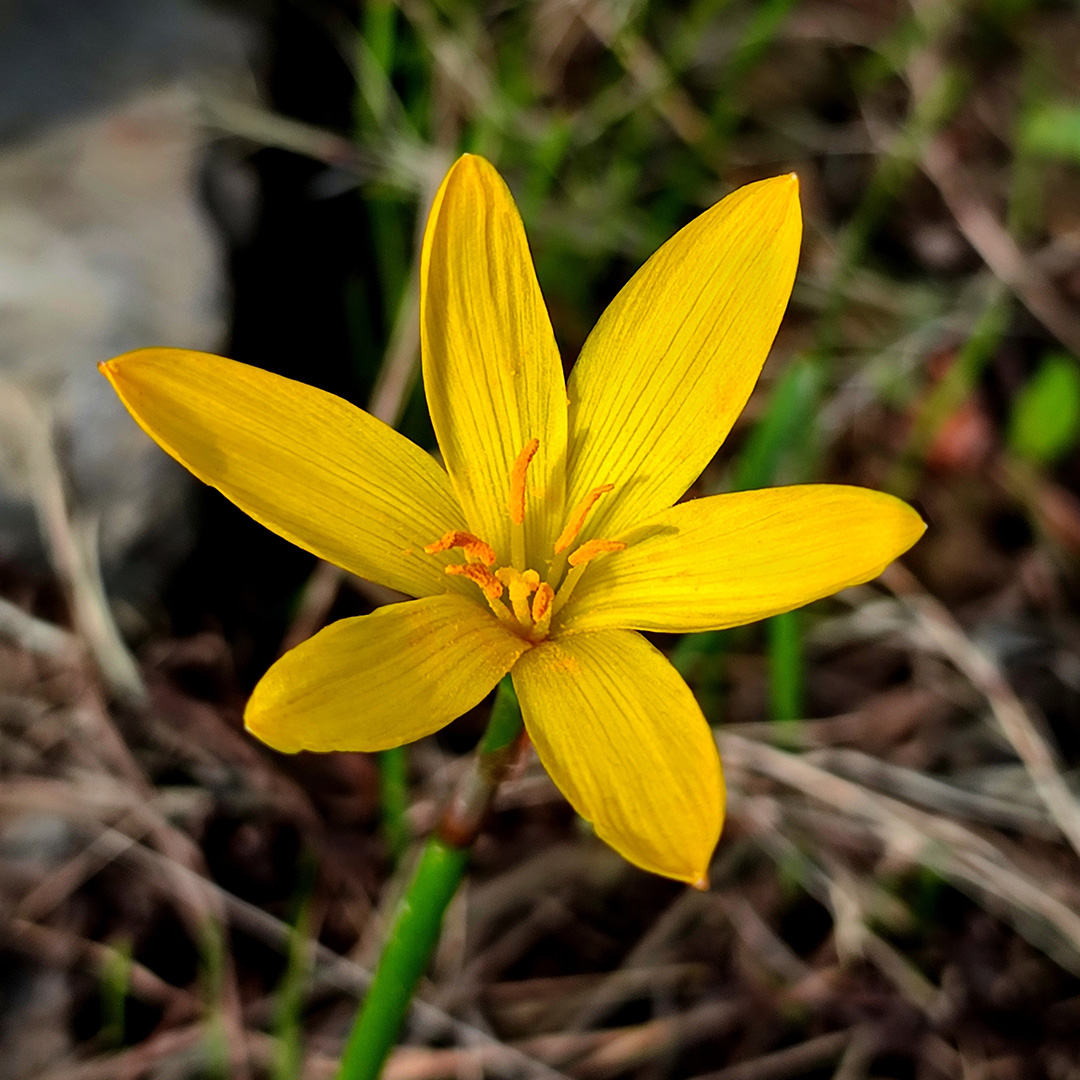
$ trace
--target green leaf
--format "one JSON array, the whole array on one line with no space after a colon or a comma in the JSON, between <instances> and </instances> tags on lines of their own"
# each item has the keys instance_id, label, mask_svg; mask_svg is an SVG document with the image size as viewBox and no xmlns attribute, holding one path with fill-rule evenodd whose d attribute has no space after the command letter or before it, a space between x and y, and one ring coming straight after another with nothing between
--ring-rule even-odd
<instances>
[{"instance_id":1,"label":"green leaf","mask_svg":"<svg viewBox=\"0 0 1080 1080\"><path fill-rule=\"evenodd\" d=\"M1052 353L1045 358L1035 375L1020 392L1013 407L1008 430L1008 447L1016 455L1038 465L1051 464L1074 446L1080 433L1080 364L1068 353Z\"/></svg>"},{"instance_id":2,"label":"green leaf","mask_svg":"<svg viewBox=\"0 0 1080 1080\"><path fill-rule=\"evenodd\" d=\"M1080 163L1080 107L1075 105L1045 104L1031 110L1021 125L1021 140L1028 153Z\"/></svg>"},{"instance_id":3,"label":"green leaf","mask_svg":"<svg viewBox=\"0 0 1080 1080\"><path fill-rule=\"evenodd\" d=\"M733 486L737 490L750 490L765 487L774 483L787 457L795 450L803 449L814 430L814 419L821 396L822 378L818 366L804 359L791 363L778 380L773 390L765 413L748 437L736 466Z\"/></svg>"}]
</instances>

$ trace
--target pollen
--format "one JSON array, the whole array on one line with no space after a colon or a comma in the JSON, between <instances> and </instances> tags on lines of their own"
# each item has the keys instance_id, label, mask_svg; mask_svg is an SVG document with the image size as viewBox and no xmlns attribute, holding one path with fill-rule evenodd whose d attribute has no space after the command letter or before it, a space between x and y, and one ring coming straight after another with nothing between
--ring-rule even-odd
<instances>
[{"instance_id":1,"label":"pollen","mask_svg":"<svg viewBox=\"0 0 1080 1080\"><path fill-rule=\"evenodd\" d=\"M564 529L555 542L554 551L557 555L571 545L577 537L590 511L601 496L613 490L614 484L604 484L593 489L575 506Z\"/></svg>"},{"instance_id":2,"label":"pollen","mask_svg":"<svg viewBox=\"0 0 1080 1080\"><path fill-rule=\"evenodd\" d=\"M487 567L494 565L496 558L494 550L485 542L469 532L457 530L452 530L436 541L424 547L424 551L428 554L436 554L454 548L460 548L470 563L479 563Z\"/></svg>"},{"instance_id":3,"label":"pollen","mask_svg":"<svg viewBox=\"0 0 1080 1080\"><path fill-rule=\"evenodd\" d=\"M465 564L452 564L445 567L445 572L450 575L467 577L476 584L490 601L497 601L501 598L504 588L502 583L490 569L480 563L469 563Z\"/></svg>"},{"instance_id":4,"label":"pollen","mask_svg":"<svg viewBox=\"0 0 1080 1080\"><path fill-rule=\"evenodd\" d=\"M537 589L532 602L531 615L534 624L545 627L550 622L552 602L554 598L554 591L548 583L543 582Z\"/></svg>"},{"instance_id":5,"label":"pollen","mask_svg":"<svg viewBox=\"0 0 1080 1080\"><path fill-rule=\"evenodd\" d=\"M512 465L510 473L510 491L508 503L508 511L513 524L521 526L525 521L525 501L526 477L529 466L539 447L539 439L533 437L525 445Z\"/></svg>"},{"instance_id":6,"label":"pollen","mask_svg":"<svg viewBox=\"0 0 1080 1080\"><path fill-rule=\"evenodd\" d=\"M624 550L627 546L625 542L600 539L594 539L586 542L568 557L568 563L573 567L581 566L598 556L604 554Z\"/></svg>"}]
</instances>

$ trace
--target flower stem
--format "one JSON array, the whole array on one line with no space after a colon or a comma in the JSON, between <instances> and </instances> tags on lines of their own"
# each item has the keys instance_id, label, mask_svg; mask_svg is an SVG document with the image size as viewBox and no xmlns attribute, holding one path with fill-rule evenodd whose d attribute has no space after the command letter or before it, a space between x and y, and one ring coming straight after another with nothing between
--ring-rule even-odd
<instances>
[{"instance_id":1,"label":"flower stem","mask_svg":"<svg viewBox=\"0 0 1080 1080\"><path fill-rule=\"evenodd\" d=\"M377 761L382 829L390 857L395 865L403 858L409 846L411 838L407 816L408 788L408 762L406 748L402 746L383 751L377 755Z\"/></svg>"},{"instance_id":2,"label":"flower stem","mask_svg":"<svg viewBox=\"0 0 1080 1080\"><path fill-rule=\"evenodd\" d=\"M805 716L804 700L805 686L803 647L800 611L791 611L770 618L766 623L770 670L770 706L773 720L786 725L797 725Z\"/></svg>"},{"instance_id":3,"label":"flower stem","mask_svg":"<svg viewBox=\"0 0 1080 1080\"><path fill-rule=\"evenodd\" d=\"M434 834L426 843L413 877L397 909L378 965L345 1047L336 1080L376 1080L397 1039L416 988L436 946L446 910L464 874L472 845L480 831L498 785L512 766L524 744L521 715L509 676L499 684L489 723L468 770L453 793Z\"/></svg>"}]
</instances>

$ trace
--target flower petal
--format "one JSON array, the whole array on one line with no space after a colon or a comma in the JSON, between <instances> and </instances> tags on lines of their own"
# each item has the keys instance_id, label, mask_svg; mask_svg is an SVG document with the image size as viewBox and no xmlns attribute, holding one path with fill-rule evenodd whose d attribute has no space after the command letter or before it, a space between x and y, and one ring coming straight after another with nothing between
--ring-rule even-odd
<instances>
[{"instance_id":1,"label":"flower petal","mask_svg":"<svg viewBox=\"0 0 1080 1080\"><path fill-rule=\"evenodd\" d=\"M452 167L434 200L424 239L421 269L421 325L424 380L429 409L442 454L473 532L495 548L501 565L510 561L510 522L508 507L511 468L530 439L539 439L539 448L527 472L526 550L547 554L562 525L566 437L566 394L560 358L519 215L509 191L496 170L485 159L467 154Z\"/></svg>"},{"instance_id":2,"label":"flower petal","mask_svg":"<svg viewBox=\"0 0 1080 1080\"><path fill-rule=\"evenodd\" d=\"M442 565L455 557L450 553L437 558L424 554L423 547L453 529L464 528L464 516L446 474L430 456L382 422L334 395L286 378L221 357L175 349L148 349L126 354L100 366L137 422L164 450L262 524L293 543L353 573L415 596L464 590L464 585L442 573Z\"/></svg>"},{"instance_id":3,"label":"flower petal","mask_svg":"<svg viewBox=\"0 0 1080 1080\"><path fill-rule=\"evenodd\" d=\"M258 738L281 752L349 750L374 751L394 747L433 733L480 702L529 645L521 638L503 628L494 617L463 596L447 595L386 606L368 615L335 622L279 659L258 683L245 710L245 727Z\"/></svg>"},{"instance_id":4,"label":"flower petal","mask_svg":"<svg viewBox=\"0 0 1080 1080\"><path fill-rule=\"evenodd\" d=\"M792 174L744 186L698 217L656 252L610 304L583 347L569 381L568 505L573 505L596 485L611 483L616 490L601 500L582 532L582 539L614 536L677 500L691 485L718 449L747 400L767 356L789 298L799 255L801 224L797 180Z\"/></svg>"},{"instance_id":5,"label":"flower petal","mask_svg":"<svg viewBox=\"0 0 1080 1080\"><path fill-rule=\"evenodd\" d=\"M736 626L799 607L841 589L870 580L917 541L926 528L919 515L904 502L881 492L838 485L807 485L719 495L686 502L661 513L621 537L629 547L591 562L556 623L559 632L618 627L677 632L690 632Z\"/></svg>"},{"instance_id":6,"label":"flower petal","mask_svg":"<svg viewBox=\"0 0 1080 1080\"><path fill-rule=\"evenodd\" d=\"M701 886L705 884L708 866L721 829L724 807L723 777L713 735L691 691L664 656L640 635L629 631L609 631L547 640L522 656L512 673L527 729L543 765L577 812L593 824L598 835L628 860L646 870Z\"/></svg>"}]
</instances>

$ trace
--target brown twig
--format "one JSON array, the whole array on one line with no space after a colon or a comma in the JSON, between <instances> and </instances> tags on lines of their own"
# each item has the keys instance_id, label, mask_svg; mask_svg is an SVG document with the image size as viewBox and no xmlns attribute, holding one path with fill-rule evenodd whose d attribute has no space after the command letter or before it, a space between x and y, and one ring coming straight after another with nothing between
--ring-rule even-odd
<instances>
[{"instance_id":1,"label":"brown twig","mask_svg":"<svg viewBox=\"0 0 1080 1080\"><path fill-rule=\"evenodd\" d=\"M17 440L30 493L52 566L68 595L75 625L111 692L123 703L137 707L146 701L145 689L138 669L116 625L101 580L97 546L97 522L93 517L74 513L69 506L63 471L55 452L52 422L47 407L36 405L25 391L13 383L5 383L0 394L9 435Z\"/></svg>"},{"instance_id":2,"label":"brown twig","mask_svg":"<svg viewBox=\"0 0 1080 1080\"><path fill-rule=\"evenodd\" d=\"M121 958L119 952L107 944L87 939L16 916L7 921L3 944L54 966L80 968L89 971L98 977ZM197 997L184 989L173 986L138 961L124 957L125 974L130 992L142 1001L163 1007L173 1023L187 1020L202 1013L202 1006Z\"/></svg>"},{"instance_id":3,"label":"brown twig","mask_svg":"<svg viewBox=\"0 0 1080 1080\"><path fill-rule=\"evenodd\" d=\"M157 1065L195 1051L207 1035L203 1024L193 1024L156 1035L131 1048L84 1062L55 1069L39 1076L36 1080L137 1080Z\"/></svg>"},{"instance_id":4,"label":"brown twig","mask_svg":"<svg viewBox=\"0 0 1080 1080\"><path fill-rule=\"evenodd\" d=\"M600 1046L574 1064L571 1071L579 1080L605 1080L669 1053L677 1047L683 1049L703 1040L720 1037L732 1031L747 1016L749 1001L707 1001L684 1012L660 1018L635 1026L604 1033L606 1037Z\"/></svg>"},{"instance_id":5,"label":"brown twig","mask_svg":"<svg viewBox=\"0 0 1080 1080\"><path fill-rule=\"evenodd\" d=\"M922 168L937 188L964 236L996 276L1011 289L1030 312L1073 353L1080 354L1080 316L1062 297L1054 283L1041 268L1039 263L1025 254L990 207L979 195L979 185L964 166L945 135L927 143L922 155Z\"/></svg>"},{"instance_id":6,"label":"brown twig","mask_svg":"<svg viewBox=\"0 0 1080 1080\"><path fill-rule=\"evenodd\" d=\"M693 1080L788 1080L816 1070L841 1057L859 1029L851 1028L815 1037L804 1042L713 1072L699 1075Z\"/></svg>"},{"instance_id":7,"label":"brown twig","mask_svg":"<svg viewBox=\"0 0 1080 1080\"><path fill-rule=\"evenodd\" d=\"M1031 933L1031 927L1014 915L1035 916L1053 929L1058 940L1053 959L1069 970L1080 974L1080 915L1049 892L1044 884L1025 875L995 844L953 821L928 814L833 775L798 756L726 733L718 739L726 762L735 769L749 770L783 783L872 826L880 840L897 856L929 866L964 888L975 888L979 894L1001 900L1021 933Z\"/></svg>"},{"instance_id":8,"label":"brown twig","mask_svg":"<svg viewBox=\"0 0 1080 1080\"><path fill-rule=\"evenodd\" d=\"M33 655L60 660L70 659L79 656L78 639L67 631L49 622L36 618L5 599L0 598L0 636Z\"/></svg>"},{"instance_id":9,"label":"brown twig","mask_svg":"<svg viewBox=\"0 0 1080 1080\"><path fill-rule=\"evenodd\" d=\"M893 564L881 579L917 619L920 627L941 651L986 699L996 720L1028 772L1035 790L1051 818L1076 852L1080 855L1080 805L1062 776L1048 734L1041 732L997 666L988 655L966 636L946 608L925 592L911 573L899 564Z\"/></svg>"}]
</instances>

